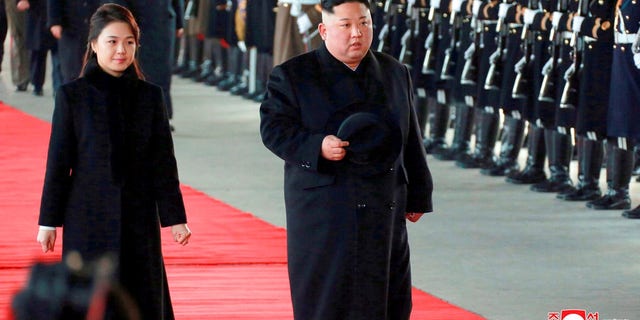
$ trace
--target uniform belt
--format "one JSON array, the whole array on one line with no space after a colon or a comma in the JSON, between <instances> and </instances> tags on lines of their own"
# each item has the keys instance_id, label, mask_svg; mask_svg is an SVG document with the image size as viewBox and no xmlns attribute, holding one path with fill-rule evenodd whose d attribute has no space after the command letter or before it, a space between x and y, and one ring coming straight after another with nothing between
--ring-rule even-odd
<instances>
[{"instance_id":1,"label":"uniform belt","mask_svg":"<svg viewBox=\"0 0 640 320\"><path fill-rule=\"evenodd\" d=\"M583 36L583 40L585 43L589 43L597 41L598 40L592 37L587 36Z\"/></svg>"},{"instance_id":2,"label":"uniform belt","mask_svg":"<svg viewBox=\"0 0 640 320\"><path fill-rule=\"evenodd\" d=\"M616 44L629 44L634 42L638 34L634 33L625 33L615 32L614 35L614 40Z\"/></svg>"},{"instance_id":3,"label":"uniform belt","mask_svg":"<svg viewBox=\"0 0 640 320\"><path fill-rule=\"evenodd\" d=\"M566 39L564 40L571 39L573 35L573 33L569 31L562 31L560 34L561 39Z\"/></svg>"},{"instance_id":4,"label":"uniform belt","mask_svg":"<svg viewBox=\"0 0 640 320\"><path fill-rule=\"evenodd\" d=\"M481 20L483 25L483 26L490 25L496 25L498 21L496 20Z\"/></svg>"}]
</instances>

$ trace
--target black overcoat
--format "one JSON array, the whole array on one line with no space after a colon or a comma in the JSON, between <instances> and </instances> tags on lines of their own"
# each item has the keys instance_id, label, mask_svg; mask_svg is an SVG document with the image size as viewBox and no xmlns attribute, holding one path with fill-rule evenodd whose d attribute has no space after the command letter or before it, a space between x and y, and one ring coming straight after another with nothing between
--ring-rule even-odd
<instances>
[{"instance_id":1,"label":"black overcoat","mask_svg":"<svg viewBox=\"0 0 640 320\"><path fill-rule=\"evenodd\" d=\"M50 32L47 23L47 4L45 0L30 0L30 7L26 13L26 39L25 46L31 50L47 50L52 48L56 45L56 40Z\"/></svg>"},{"instance_id":2,"label":"black overcoat","mask_svg":"<svg viewBox=\"0 0 640 320\"><path fill-rule=\"evenodd\" d=\"M186 223L185 210L180 190L172 139L164 106L161 88L136 78L130 69L120 79L109 76L92 63L85 76L62 86L56 96L39 223L43 226L63 226L63 256L75 249L87 260L92 260L108 252L119 257L119 278L125 288L133 295L145 319L174 319L171 306L161 250L160 227Z\"/></svg>"},{"instance_id":3,"label":"black overcoat","mask_svg":"<svg viewBox=\"0 0 640 320\"><path fill-rule=\"evenodd\" d=\"M296 319L408 319L411 306L411 289L408 246L404 212L432 212L432 182L413 107L413 92L408 69L387 54L370 51L355 72L333 57L323 44L319 49L296 57L274 68L269 79L266 97L261 106L261 134L265 146L285 161L284 193L287 219L288 263L293 306ZM331 163L320 156L322 139L328 134L336 134L326 126L341 109L362 102L366 104L383 104L390 112L390 119L396 122L402 133L402 149L396 161L381 174L372 176L359 176L339 163Z\"/></svg>"}]
</instances>

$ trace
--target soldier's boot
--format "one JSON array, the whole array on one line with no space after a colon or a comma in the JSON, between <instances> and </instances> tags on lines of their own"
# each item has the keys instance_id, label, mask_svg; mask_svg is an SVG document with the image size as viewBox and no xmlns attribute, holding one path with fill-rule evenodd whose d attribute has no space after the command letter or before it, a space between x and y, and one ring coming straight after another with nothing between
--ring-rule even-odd
<instances>
[{"instance_id":1,"label":"soldier's boot","mask_svg":"<svg viewBox=\"0 0 640 320\"><path fill-rule=\"evenodd\" d=\"M595 200L586 203L587 207L598 210L630 209L631 203L629 195L629 185L633 167L633 152L629 150L621 148L615 144L615 142L610 141L607 144L607 181L608 189L605 195Z\"/></svg>"},{"instance_id":2,"label":"soldier's boot","mask_svg":"<svg viewBox=\"0 0 640 320\"><path fill-rule=\"evenodd\" d=\"M426 125L428 114L429 109L428 106L428 101L426 96L417 95L415 103L415 110L417 117L418 125L420 129L420 135L423 139L425 135Z\"/></svg>"},{"instance_id":3,"label":"soldier's boot","mask_svg":"<svg viewBox=\"0 0 640 320\"><path fill-rule=\"evenodd\" d=\"M544 170L544 165L546 157L546 151L545 134L546 130L542 127L538 126L534 124L530 124L527 136L527 151L528 153L525 168L521 171L513 171L508 174L505 180L510 183L519 184L532 184L541 182L546 180L546 174Z\"/></svg>"},{"instance_id":4,"label":"soldier's boot","mask_svg":"<svg viewBox=\"0 0 640 320\"><path fill-rule=\"evenodd\" d=\"M212 73L213 75L214 69L213 63L210 59L206 59L200 66L200 73L196 76L193 79L197 82L204 82Z\"/></svg>"},{"instance_id":5,"label":"soldier's boot","mask_svg":"<svg viewBox=\"0 0 640 320\"><path fill-rule=\"evenodd\" d=\"M196 61L194 60L189 60L187 67L182 73L180 76L183 78L192 78L199 73L198 65Z\"/></svg>"},{"instance_id":6,"label":"soldier's boot","mask_svg":"<svg viewBox=\"0 0 640 320\"><path fill-rule=\"evenodd\" d=\"M551 133L551 148L547 148L549 156L549 165L550 177L545 181L538 183L532 185L530 189L537 192L554 192L552 193L562 192L572 188L573 184L570 177L569 168L573 153L572 138L570 134L563 133L553 130ZM549 143L548 139L545 143Z\"/></svg>"},{"instance_id":7,"label":"soldier's boot","mask_svg":"<svg viewBox=\"0 0 640 320\"><path fill-rule=\"evenodd\" d=\"M225 79L221 81L217 84L217 88L222 91L228 91L233 87L240 83L240 76L230 72L225 76Z\"/></svg>"},{"instance_id":8,"label":"soldier's boot","mask_svg":"<svg viewBox=\"0 0 640 320\"><path fill-rule=\"evenodd\" d=\"M637 176L639 176L640 174L640 144L636 144L634 147L634 164L633 168L632 175ZM639 181L640 181L640 180L636 180Z\"/></svg>"},{"instance_id":9,"label":"soldier's boot","mask_svg":"<svg viewBox=\"0 0 640 320\"><path fill-rule=\"evenodd\" d=\"M597 199L601 197L602 193L599 186L600 173L602 169L603 155L604 155L603 144L602 140L592 140L582 136L578 136L577 140L578 148L578 181L575 188L559 193L555 196L559 199L570 201L588 201Z\"/></svg>"},{"instance_id":10,"label":"soldier's boot","mask_svg":"<svg viewBox=\"0 0 640 320\"><path fill-rule=\"evenodd\" d=\"M454 136L450 147L442 152L443 153L434 154L434 157L440 160L455 160L470 152L470 142L473 126L473 116L472 107L465 104L459 104L456 109L454 124Z\"/></svg>"},{"instance_id":11,"label":"soldier's boot","mask_svg":"<svg viewBox=\"0 0 640 320\"><path fill-rule=\"evenodd\" d=\"M424 140L424 146L427 154L439 154L448 148L445 140L445 136L449 126L450 111L448 105L436 102L431 109L428 115L428 120L427 118L428 125L427 136Z\"/></svg>"},{"instance_id":12,"label":"soldier's boot","mask_svg":"<svg viewBox=\"0 0 640 320\"><path fill-rule=\"evenodd\" d=\"M494 155L493 151L496 143L499 129L499 118L497 114L476 108L475 119L475 144L473 154L467 154L456 161L456 166L463 168L485 168L491 165L493 161Z\"/></svg>"},{"instance_id":13,"label":"soldier's boot","mask_svg":"<svg viewBox=\"0 0 640 320\"><path fill-rule=\"evenodd\" d=\"M504 123L502 132L500 152L498 158L493 162L489 168L482 169L480 173L491 176L504 176L513 171L518 171L519 169L518 156L523 144L524 134L524 121L520 119L510 116L505 116Z\"/></svg>"}]
</instances>

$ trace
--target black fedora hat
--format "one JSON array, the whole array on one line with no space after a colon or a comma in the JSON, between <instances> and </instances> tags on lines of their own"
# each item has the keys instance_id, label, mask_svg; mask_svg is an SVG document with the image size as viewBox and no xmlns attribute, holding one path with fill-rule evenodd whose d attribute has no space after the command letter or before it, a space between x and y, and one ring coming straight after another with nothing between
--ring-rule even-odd
<instances>
[{"instance_id":1,"label":"black fedora hat","mask_svg":"<svg viewBox=\"0 0 640 320\"><path fill-rule=\"evenodd\" d=\"M344 159L348 165L350 170L357 174L368 176L374 175L389 171L400 153L402 146L401 130L397 125L388 115L382 116L376 113L368 112L355 112L344 119L341 123L337 131L336 136L345 141L349 141L349 146L345 148L347 153Z\"/></svg>"}]
</instances>

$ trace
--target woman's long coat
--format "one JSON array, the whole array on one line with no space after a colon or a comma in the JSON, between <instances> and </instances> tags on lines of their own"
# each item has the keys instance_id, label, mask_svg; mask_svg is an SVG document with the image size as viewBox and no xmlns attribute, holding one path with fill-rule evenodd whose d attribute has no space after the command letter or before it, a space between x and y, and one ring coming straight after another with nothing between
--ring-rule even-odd
<instances>
[{"instance_id":1,"label":"woman's long coat","mask_svg":"<svg viewBox=\"0 0 640 320\"><path fill-rule=\"evenodd\" d=\"M370 51L355 72L333 57L323 44L319 49L296 57L274 68L269 79L266 98L261 106L261 134L265 146L285 161L284 192L287 218L288 260L293 307L296 319L408 319L411 308L411 288L408 246L404 212L432 212L432 182L421 140L413 105L412 87L408 70L389 55ZM341 110L355 104L369 105L383 104L402 132L402 148L398 157L383 173L372 176L360 176L341 163L332 163L320 156L322 139L329 134L336 134L334 125L329 125Z\"/></svg>"},{"instance_id":2,"label":"woman's long coat","mask_svg":"<svg viewBox=\"0 0 640 320\"><path fill-rule=\"evenodd\" d=\"M185 210L180 190L172 139L164 106L161 88L136 78L130 69L120 79L110 76L94 65L89 67L86 75L62 86L56 97L39 224L47 226L63 226L63 255L77 250L85 260L93 260L107 253L114 253L119 259L119 280L134 297L145 319L173 319L161 248L160 227L186 223Z\"/></svg>"}]
</instances>

